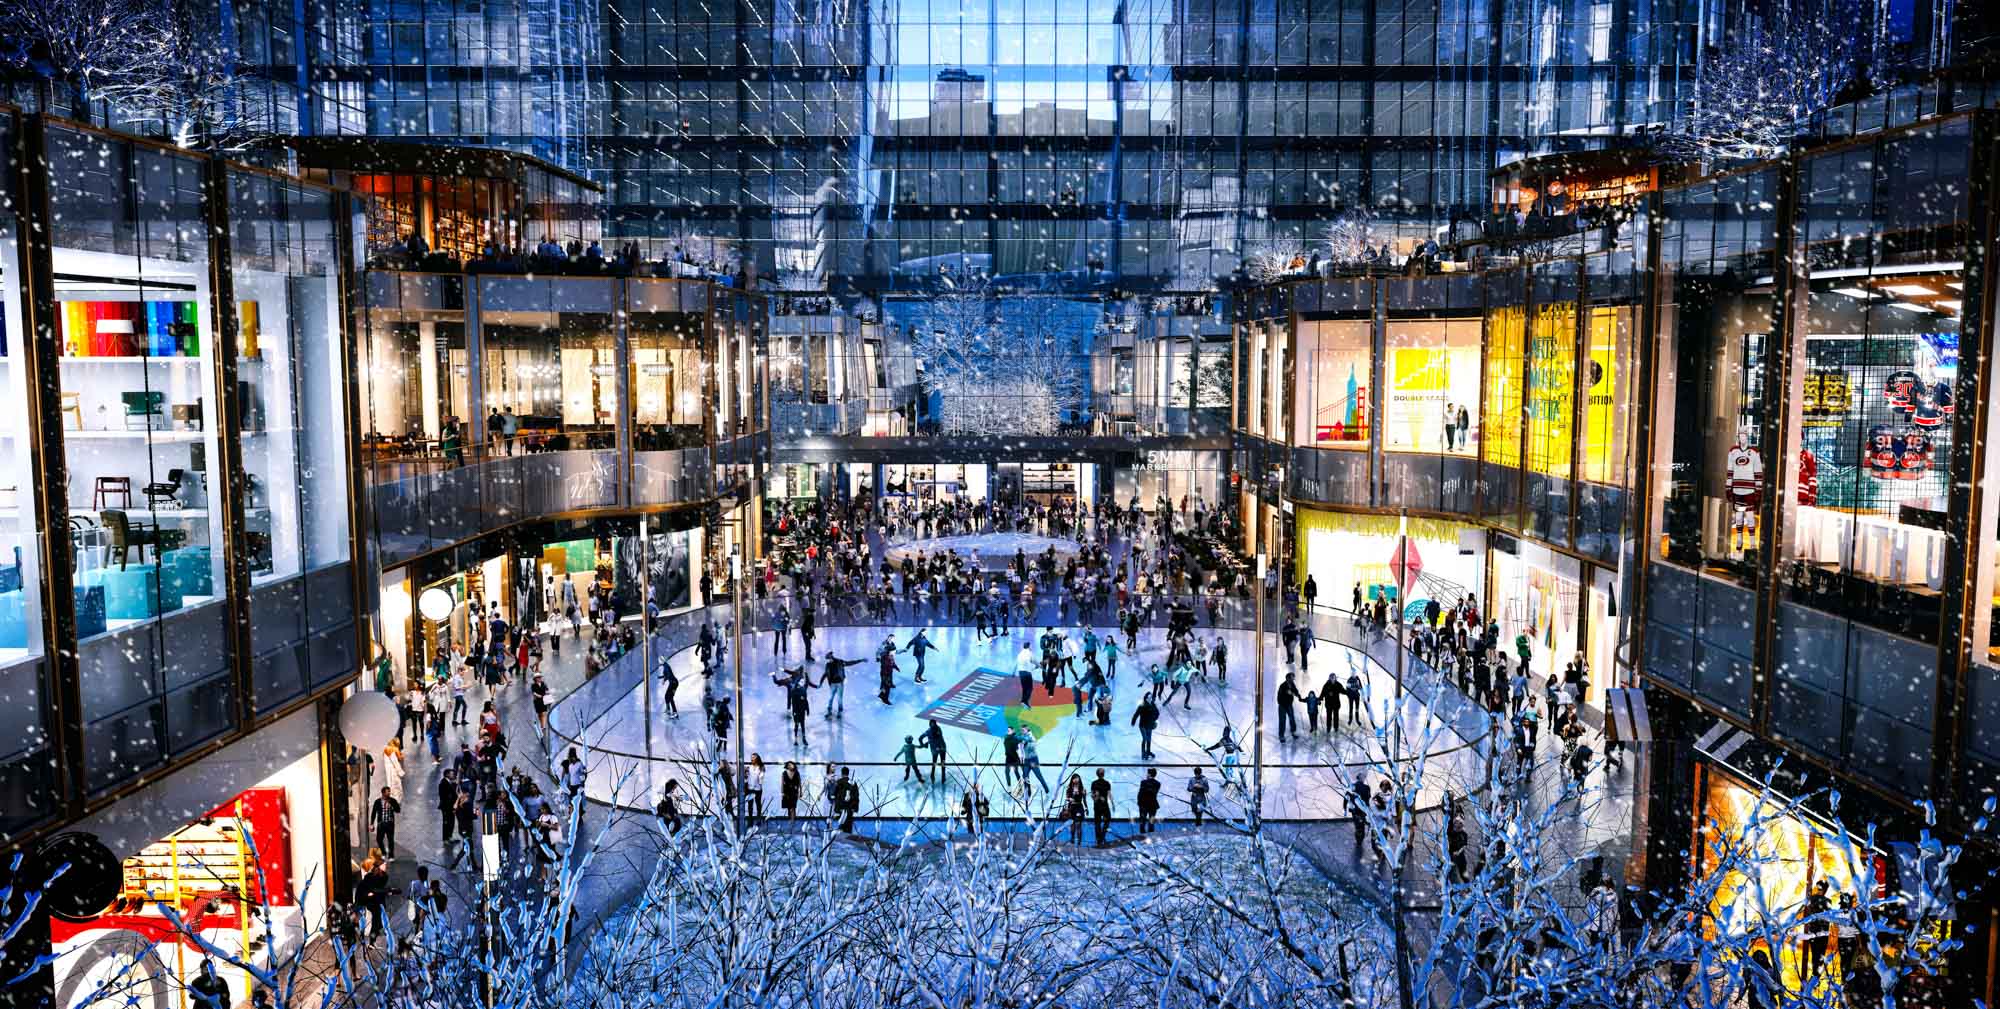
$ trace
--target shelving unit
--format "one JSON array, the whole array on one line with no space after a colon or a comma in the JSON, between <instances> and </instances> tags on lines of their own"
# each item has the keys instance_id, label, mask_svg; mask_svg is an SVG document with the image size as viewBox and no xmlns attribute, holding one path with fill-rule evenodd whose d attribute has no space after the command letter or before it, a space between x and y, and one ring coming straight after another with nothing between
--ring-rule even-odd
<instances>
[{"instance_id":1,"label":"shelving unit","mask_svg":"<svg viewBox=\"0 0 2000 1009\"><path fill-rule=\"evenodd\" d=\"M249 882L253 874L246 822L236 817L217 817L206 824L194 823L142 849L125 861L122 896L184 907L201 897L220 896L243 900L251 891Z\"/></svg>"}]
</instances>

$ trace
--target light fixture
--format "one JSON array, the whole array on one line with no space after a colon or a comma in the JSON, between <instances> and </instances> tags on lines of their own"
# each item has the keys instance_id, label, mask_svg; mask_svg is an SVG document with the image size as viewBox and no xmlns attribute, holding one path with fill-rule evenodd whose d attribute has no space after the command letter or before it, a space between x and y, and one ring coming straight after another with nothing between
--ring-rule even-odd
<instances>
[{"instance_id":1,"label":"light fixture","mask_svg":"<svg viewBox=\"0 0 2000 1009\"><path fill-rule=\"evenodd\" d=\"M1882 289L1894 294L1905 296L1929 296L1937 293L1934 289L1926 285L1910 283L1911 284L1900 284L1882 285Z\"/></svg>"},{"instance_id":2,"label":"light fixture","mask_svg":"<svg viewBox=\"0 0 2000 1009\"><path fill-rule=\"evenodd\" d=\"M1916 313L1933 314L1933 310L1923 305L1911 302L1899 301L1889 303L1891 307L1910 312Z\"/></svg>"},{"instance_id":3,"label":"light fixture","mask_svg":"<svg viewBox=\"0 0 2000 1009\"><path fill-rule=\"evenodd\" d=\"M1832 293L1841 294L1859 300L1868 300L1873 297L1873 293L1865 289L1851 286L1832 289Z\"/></svg>"},{"instance_id":4,"label":"light fixture","mask_svg":"<svg viewBox=\"0 0 2000 1009\"><path fill-rule=\"evenodd\" d=\"M1962 300L1958 299L1940 299L1932 303L1936 306L1940 306L1955 313L1961 310L1962 306Z\"/></svg>"}]
</instances>

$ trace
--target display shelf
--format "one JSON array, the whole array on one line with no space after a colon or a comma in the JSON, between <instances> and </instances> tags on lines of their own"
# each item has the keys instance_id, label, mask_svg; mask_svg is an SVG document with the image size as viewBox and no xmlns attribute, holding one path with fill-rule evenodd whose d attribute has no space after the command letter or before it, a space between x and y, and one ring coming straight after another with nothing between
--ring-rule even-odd
<instances>
[{"instance_id":1,"label":"display shelf","mask_svg":"<svg viewBox=\"0 0 2000 1009\"><path fill-rule=\"evenodd\" d=\"M83 430L66 428L61 432L66 440L140 440L155 443L192 443L202 441L208 434L204 431L154 430L137 429L133 430Z\"/></svg>"},{"instance_id":2,"label":"display shelf","mask_svg":"<svg viewBox=\"0 0 2000 1009\"><path fill-rule=\"evenodd\" d=\"M85 355L61 355L58 360L63 364L140 364L149 363L165 365L170 364L198 365L207 362L206 356L168 356L138 355L99 356Z\"/></svg>"}]
</instances>

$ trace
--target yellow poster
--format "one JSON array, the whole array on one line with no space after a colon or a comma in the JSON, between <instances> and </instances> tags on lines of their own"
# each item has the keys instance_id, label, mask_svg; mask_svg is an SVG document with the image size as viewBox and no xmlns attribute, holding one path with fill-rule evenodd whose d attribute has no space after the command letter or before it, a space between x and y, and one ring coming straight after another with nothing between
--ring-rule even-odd
<instances>
[{"instance_id":1,"label":"yellow poster","mask_svg":"<svg viewBox=\"0 0 2000 1009\"><path fill-rule=\"evenodd\" d=\"M1528 439L1529 467L1535 472L1564 479L1570 478L1574 438L1576 303L1559 302L1537 306L1528 352Z\"/></svg>"},{"instance_id":2,"label":"yellow poster","mask_svg":"<svg viewBox=\"0 0 2000 1009\"><path fill-rule=\"evenodd\" d=\"M1520 466L1520 442L1522 427L1522 388L1525 335L1525 310L1521 306L1495 308L1488 314L1486 338L1487 348L1484 397L1481 411L1484 455L1486 461L1501 466L1516 467Z\"/></svg>"},{"instance_id":3,"label":"yellow poster","mask_svg":"<svg viewBox=\"0 0 2000 1009\"><path fill-rule=\"evenodd\" d=\"M1622 398L1619 369L1620 316L1624 309L1598 308L1591 311L1587 338L1588 358L1582 384L1585 397L1585 423L1582 479L1602 483L1620 483L1619 468L1622 462L1621 419L1618 414Z\"/></svg>"}]
</instances>

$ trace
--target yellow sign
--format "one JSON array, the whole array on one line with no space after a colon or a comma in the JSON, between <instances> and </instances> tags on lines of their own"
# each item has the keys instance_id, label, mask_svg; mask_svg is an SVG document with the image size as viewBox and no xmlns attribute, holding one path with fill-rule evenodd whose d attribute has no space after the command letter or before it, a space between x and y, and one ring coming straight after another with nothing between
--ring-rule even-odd
<instances>
[{"instance_id":1,"label":"yellow sign","mask_svg":"<svg viewBox=\"0 0 2000 1009\"><path fill-rule=\"evenodd\" d=\"M1619 382L1619 343L1622 308L1596 308L1590 312L1587 349L1588 358L1582 377L1585 412L1581 479L1602 483L1620 483L1621 437L1624 419L1618 416L1623 396Z\"/></svg>"},{"instance_id":2,"label":"yellow sign","mask_svg":"<svg viewBox=\"0 0 2000 1009\"><path fill-rule=\"evenodd\" d=\"M1487 320L1484 400L1481 408L1484 460L1500 466L1518 467L1520 463L1520 439L1522 428L1522 368L1525 346L1525 310L1521 306L1494 308Z\"/></svg>"},{"instance_id":3,"label":"yellow sign","mask_svg":"<svg viewBox=\"0 0 2000 1009\"><path fill-rule=\"evenodd\" d=\"M1565 479L1570 477L1574 445L1575 345L1577 305L1573 302L1561 302L1538 306L1529 343L1528 360L1528 442L1529 464L1532 471Z\"/></svg>"}]
</instances>

